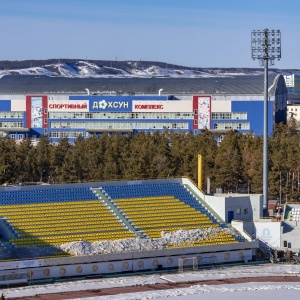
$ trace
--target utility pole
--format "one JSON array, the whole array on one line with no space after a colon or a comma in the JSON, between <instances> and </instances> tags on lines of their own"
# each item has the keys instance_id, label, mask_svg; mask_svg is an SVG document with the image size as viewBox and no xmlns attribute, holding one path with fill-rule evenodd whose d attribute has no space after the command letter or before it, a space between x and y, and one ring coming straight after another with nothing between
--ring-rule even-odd
<instances>
[{"instance_id":1,"label":"utility pole","mask_svg":"<svg viewBox=\"0 0 300 300\"><path fill-rule=\"evenodd\" d=\"M274 64L274 60L276 59L280 60L281 56L281 35L280 30L271 30L266 29L262 30L253 30L251 33L252 60L259 59L260 65L264 65L264 129L263 152L263 208L266 214L268 210L268 66Z\"/></svg>"}]
</instances>

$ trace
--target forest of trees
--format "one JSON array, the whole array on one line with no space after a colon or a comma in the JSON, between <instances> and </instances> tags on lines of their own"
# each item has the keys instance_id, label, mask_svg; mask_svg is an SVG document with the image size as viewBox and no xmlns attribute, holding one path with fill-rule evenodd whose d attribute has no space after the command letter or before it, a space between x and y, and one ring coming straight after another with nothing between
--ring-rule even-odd
<instances>
[{"instance_id":1,"label":"forest of trees","mask_svg":"<svg viewBox=\"0 0 300 300\"><path fill-rule=\"evenodd\" d=\"M6 138L0 139L0 184L19 184L23 182L40 182L59 183L124 180L164 178L187 176L197 183L197 156L201 153L203 162L203 183L208 176L211 180L211 189L213 193L216 188L222 188L223 192L236 192L242 187L249 193L262 193L263 169L262 159L263 137L231 132L226 135L222 142L218 144L212 132L205 130L201 134L197 135L167 132L163 133L138 133L133 136L115 134L111 136L104 134L99 137L93 137L86 139L79 137L75 143L70 145L65 138L55 145L48 142L47 138L42 136L38 144L33 147L30 140L23 140L19 145L13 140ZM299 201L300 197L299 185L300 167L300 135L294 126L279 124L269 139L269 198L285 197L289 200ZM206 190L206 183L202 188Z\"/></svg>"}]
</instances>

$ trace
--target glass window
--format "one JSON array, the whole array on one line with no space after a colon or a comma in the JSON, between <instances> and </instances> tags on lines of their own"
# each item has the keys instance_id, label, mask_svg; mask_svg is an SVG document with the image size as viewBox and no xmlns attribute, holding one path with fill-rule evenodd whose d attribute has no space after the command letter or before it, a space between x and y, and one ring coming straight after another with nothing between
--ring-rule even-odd
<instances>
[{"instance_id":1,"label":"glass window","mask_svg":"<svg viewBox=\"0 0 300 300\"><path fill-rule=\"evenodd\" d=\"M214 123L214 129L218 129L235 130L250 130L250 123L248 122L241 123L233 122L218 122Z\"/></svg>"},{"instance_id":2,"label":"glass window","mask_svg":"<svg viewBox=\"0 0 300 300\"><path fill-rule=\"evenodd\" d=\"M229 119L237 120L241 119L242 120L246 120L247 118L247 113L245 112L213 112L212 115L212 119L224 119L231 120Z\"/></svg>"}]
</instances>

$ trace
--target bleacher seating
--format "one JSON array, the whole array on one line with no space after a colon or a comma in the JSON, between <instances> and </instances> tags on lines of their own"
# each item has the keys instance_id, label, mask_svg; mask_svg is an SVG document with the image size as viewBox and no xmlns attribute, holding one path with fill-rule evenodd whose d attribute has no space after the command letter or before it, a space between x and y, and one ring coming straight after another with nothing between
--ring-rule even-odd
<instances>
[{"instance_id":1,"label":"bleacher seating","mask_svg":"<svg viewBox=\"0 0 300 300\"><path fill-rule=\"evenodd\" d=\"M138 185L116 186L104 186L102 187L108 195L112 198L125 198L144 197L151 196L149 197L158 196L167 196L171 195L193 208L207 215L212 221L216 221L215 219L203 205L199 202L193 196L182 184L178 183L163 183L161 184L142 184Z\"/></svg>"},{"instance_id":2,"label":"bleacher seating","mask_svg":"<svg viewBox=\"0 0 300 300\"><path fill-rule=\"evenodd\" d=\"M142 184L122 186L105 186L101 187L102 191L115 205L131 223L136 229L145 232L151 238L157 238L161 237L161 232L164 231L188 230L202 228L222 227L207 209L180 183L169 183L165 184ZM228 233L221 233L204 240L193 241L193 245L202 245L228 243L235 243L239 241ZM186 246L184 244L179 247Z\"/></svg>"},{"instance_id":3,"label":"bleacher seating","mask_svg":"<svg viewBox=\"0 0 300 300\"><path fill-rule=\"evenodd\" d=\"M162 196L158 197L135 198L117 199L113 200L122 211L137 228L144 231L150 238L157 238L161 237L161 231L166 230L171 231L183 229L187 230L199 228L204 228L218 226L211 221L206 215L194 209L172 196Z\"/></svg>"},{"instance_id":4,"label":"bleacher seating","mask_svg":"<svg viewBox=\"0 0 300 300\"><path fill-rule=\"evenodd\" d=\"M57 202L76 201L81 200L79 201L86 200L97 199L97 197L90 188L64 188L60 189L52 189L30 190L20 190L0 191L0 205L25 204L36 203Z\"/></svg>"},{"instance_id":5,"label":"bleacher seating","mask_svg":"<svg viewBox=\"0 0 300 300\"><path fill-rule=\"evenodd\" d=\"M0 215L6 217L19 235L19 238L14 238L9 241L19 246L27 246L37 245L41 246L58 245L69 242L83 240L92 242L103 240L121 239L131 237L135 237L135 235L126 229L101 201L97 200L84 200L86 201L53 202L29 204L0 206Z\"/></svg>"}]
</instances>

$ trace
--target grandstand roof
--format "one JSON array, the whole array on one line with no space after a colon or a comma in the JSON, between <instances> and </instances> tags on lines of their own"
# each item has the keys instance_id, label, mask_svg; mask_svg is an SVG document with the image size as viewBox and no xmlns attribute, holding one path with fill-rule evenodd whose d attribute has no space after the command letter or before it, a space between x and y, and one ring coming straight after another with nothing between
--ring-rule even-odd
<instances>
[{"instance_id":1,"label":"grandstand roof","mask_svg":"<svg viewBox=\"0 0 300 300\"><path fill-rule=\"evenodd\" d=\"M125 94L158 94L159 89L163 89L163 94L171 95L176 94L262 94L264 90L264 78L260 75L245 75L225 77L184 78L72 78L58 77L36 76L28 76L15 75L11 76L5 76L0 79L0 94L49 94L53 93L70 94L85 94L87 87L91 93L104 94L110 93ZM275 80L275 75L269 75L269 86L273 85Z\"/></svg>"}]
</instances>

